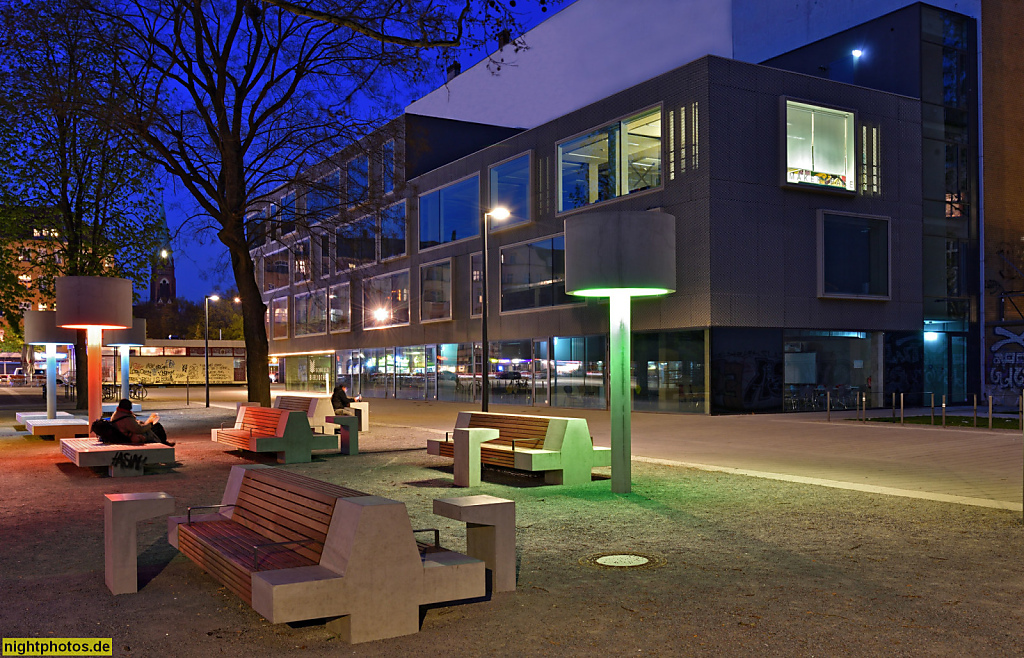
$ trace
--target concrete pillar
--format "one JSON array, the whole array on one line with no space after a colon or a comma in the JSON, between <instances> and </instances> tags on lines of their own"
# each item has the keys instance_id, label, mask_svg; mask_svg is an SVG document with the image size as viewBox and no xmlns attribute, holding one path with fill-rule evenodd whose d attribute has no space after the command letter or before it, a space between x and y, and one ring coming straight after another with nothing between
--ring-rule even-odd
<instances>
[{"instance_id":1,"label":"concrete pillar","mask_svg":"<svg viewBox=\"0 0 1024 658\"><path fill-rule=\"evenodd\" d=\"M138 591L137 548L137 521L172 514L174 510L174 498L168 494L161 491L129 494L106 494L104 506L105 572L105 583L113 594L134 593Z\"/></svg>"}]
</instances>

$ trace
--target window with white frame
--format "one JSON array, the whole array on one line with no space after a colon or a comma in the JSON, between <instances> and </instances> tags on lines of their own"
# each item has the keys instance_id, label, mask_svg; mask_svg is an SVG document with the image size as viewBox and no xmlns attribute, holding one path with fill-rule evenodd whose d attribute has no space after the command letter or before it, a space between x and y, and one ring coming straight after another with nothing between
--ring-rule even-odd
<instances>
[{"instance_id":1,"label":"window with white frame","mask_svg":"<svg viewBox=\"0 0 1024 658\"><path fill-rule=\"evenodd\" d=\"M474 176L420 196L419 204L420 230L419 249L423 249L479 235L481 218L479 204L479 175Z\"/></svg>"},{"instance_id":2,"label":"window with white frame","mask_svg":"<svg viewBox=\"0 0 1024 658\"><path fill-rule=\"evenodd\" d=\"M565 238L561 235L552 238L506 247L501 250L501 308L502 312L546 307L574 303L573 299L565 293Z\"/></svg>"},{"instance_id":3,"label":"window with white frame","mask_svg":"<svg viewBox=\"0 0 1024 658\"><path fill-rule=\"evenodd\" d=\"M489 173L489 205L492 210L501 206L509 210L510 216L499 224L491 222L490 231L498 230L504 227L527 222L531 220L530 209L530 153L523 155L491 167Z\"/></svg>"},{"instance_id":4,"label":"window with white frame","mask_svg":"<svg viewBox=\"0 0 1024 658\"><path fill-rule=\"evenodd\" d=\"M289 284L290 272L289 261L290 255L288 249L283 249L267 254L264 258L264 290L265 292L285 287Z\"/></svg>"},{"instance_id":5,"label":"window with white frame","mask_svg":"<svg viewBox=\"0 0 1024 658\"><path fill-rule=\"evenodd\" d=\"M375 329L410 324L409 304L409 286L410 276L408 270L363 280L363 329Z\"/></svg>"},{"instance_id":6,"label":"window with white frame","mask_svg":"<svg viewBox=\"0 0 1024 658\"><path fill-rule=\"evenodd\" d=\"M421 300L421 322L451 319L451 260L442 261L421 266L421 286L420 290Z\"/></svg>"},{"instance_id":7,"label":"window with white frame","mask_svg":"<svg viewBox=\"0 0 1024 658\"><path fill-rule=\"evenodd\" d=\"M406 211L405 202L401 201L384 209L381 214L380 243L380 261L406 255Z\"/></svg>"},{"instance_id":8,"label":"window with white frame","mask_svg":"<svg viewBox=\"0 0 1024 658\"><path fill-rule=\"evenodd\" d=\"M888 299L890 295L890 218L821 210L818 214L818 297L831 297Z\"/></svg>"},{"instance_id":9,"label":"window with white frame","mask_svg":"<svg viewBox=\"0 0 1024 658\"><path fill-rule=\"evenodd\" d=\"M311 263L310 240L311 239L307 238L294 243L294 250L293 283L299 283L311 280Z\"/></svg>"},{"instance_id":10,"label":"window with white frame","mask_svg":"<svg viewBox=\"0 0 1024 658\"><path fill-rule=\"evenodd\" d=\"M338 213L340 206L340 172L336 170L316 181L310 185L306 198L306 207L309 224L315 224Z\"/></svg>"},{"instance_id":11,"label":"window with white frame","mask_svg":"<svg viewBox=\"0 0 1024 658\"><path fill-rule=\"evenodd\" d=\"M661 108L656 108L613 123L584 135L562 143L558 147L558 211L562 212L662 186L662 133Z\"/></svg>"},{"instance_id":12,"label":"window with white frame","mask_svg":"<svg viewBox=\"0 0 1024 658\"><path fill-rule=\"evenodd\" d=\"M338 228L336 232L335 247L335 271L339 273L372 263L376 260L376 220L374 216L369 215L350 222Z\"/></svg>"},{"instance_id":13,"label":"window with white frame","mask_svg":"<svg viewBox=\"0 0 1024 658\"><path fill-rule=\"evenodd\" d=\"M330 287L328 295L329 315L329 331L333 333L338 332L349 332L351 329L351 309L350 284L347 282Z\"/></svg>"},{"instance_id":14,"label":"window with white frame","mask_svg":"<svg viewBox=\"0 0 1024 658\"><path fill-rule=\"evenodd\" d=\"M348 194L347 198L349 206L359 205L366 202L369 197L369 159L366 154L355 157L347 163L347 190Z\"/></svg>"},{"instance_id":15,"label":"window with white frame","mask_svg":"<svg viewBox=\"0 0 1024 658\"><path fill-rule=\"evenodd\" d=\"M271 335L273 339L283 339L288 338L288 327L289 323L288 304L288 297L282 297L271 300L271 304L269 310Z\"/></svg>"},{"instance_id":16,"label":"window with white frame","mask_svg":"<svg viewBox=\"0 0 1024 658\"><path fill-rule=\"evenodd\" d=\"M328 296L327 289L320 290L294 295L294 333L295 337L308 335L323 334L327 332L327 318Z\"/></svg>"},{"instance_id":17,"label":"window with white frame","mask_svg":"<svg viewBox=\"0 0 1024 658\"><path fill-rule=\"evenodd\" d=\"M817 106L790 100L785 101L786 166L786 183L791 185L852 192L856 191L855 159L855 112Z\"/></svg>"}]
</instances>

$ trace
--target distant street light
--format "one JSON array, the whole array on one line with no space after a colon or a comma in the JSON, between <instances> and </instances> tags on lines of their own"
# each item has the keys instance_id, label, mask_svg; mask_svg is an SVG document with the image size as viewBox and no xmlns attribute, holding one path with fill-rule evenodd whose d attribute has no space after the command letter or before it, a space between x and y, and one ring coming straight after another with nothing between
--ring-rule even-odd
<instances>
[{"instance_id":1,"label":"distant street light","mask_svg":"<svg viewBox=\"0 0 1024 658\"><path fill-rule=\"evenodd\" d=\"M505 207L494 207L490 212L483 213L482 220L482 227L483 245L482 249L483 265L481 277L482 289L482 303L481 340L483 353L482 358L482 387L481 410L486 413L489 409L489 351L488 330L488 249L489 217L496 221L504 221L510 217L510 211Z\"/></svg>"},{"instance_id":2,"label":"distant street light","mask_svg":"<svg viewBox=\"0 0 1024 658\"><path fill-rule=\"evenodd\" d=\"M215 294L205 296L204 302L205 318L204 347L205 371L205 407L210 408L210 391L209 368L209 301L220 301L220 296Z\"/></svg>"}]
</instances>

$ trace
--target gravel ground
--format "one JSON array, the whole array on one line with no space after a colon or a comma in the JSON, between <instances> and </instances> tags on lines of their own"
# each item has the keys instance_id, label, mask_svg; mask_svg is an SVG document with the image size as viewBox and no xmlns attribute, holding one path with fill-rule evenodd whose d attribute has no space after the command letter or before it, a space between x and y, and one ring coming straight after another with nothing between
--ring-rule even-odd
<instances>
[{"instance_id":1,"label":"gravel ground","mask_svg":"<svg viewBox=\"0 0 1024 658\"><path fill-rule=\"evenodd\" d=\"M596 469L594 482L580 487L544 487L541 478L487 469L482 486L470 490L517 501L518 589L481 602L426 610L419 634L357 645L343 644L318 624L272 626L167 544L164 519L139 524L141 591L113 597L103 583L103 493L163 490L175 496L179 514L189 505L218 503L230 465L253 462L252 457L210 442L208 430L234 415L219 409L159 412L178 444L178 465L156 469L143 478L109 479L101 472L78 468L61 458L56 442L15 434L12 413L0 413L0 634L4 637L113 637L116 656L275 656L280 655L443 656L514 655L905 656L1015 656L1024 654L1021 630L1024 550L1019 513L884 496L635 462L633 494L611 495L607 469ZM360 437L360 456L317 455L312 463L284 468L406 502L415 527L439 526L444 546L465 550L463 525L431 514L431 499L466 493L451 486L451 461L429 456L423 447L434 430L379 425ZM653 567L634 569L598 568L590 562L597 555L624 552L651 556Z\"/></svg>"}]
</instances>

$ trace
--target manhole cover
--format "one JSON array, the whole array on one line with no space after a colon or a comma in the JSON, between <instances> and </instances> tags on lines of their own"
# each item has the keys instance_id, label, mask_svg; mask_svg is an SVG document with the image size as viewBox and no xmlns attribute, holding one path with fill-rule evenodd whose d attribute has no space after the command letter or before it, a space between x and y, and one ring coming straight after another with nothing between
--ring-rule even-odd
<instances>
[{"instance_id":1,"label":"manhole cover","mask_svg":"<svg viewBox=\"0 0 1024 658\"><path fill-rule=\"evenodd\" d=\"M664 558L655 555L634 553L603 553L590 556L579 559L580 564L597 568L610 569L647 569L662 566L665 562Z\"/></svg>"},{"instance_id":2,"label":"manhole cover","mask_svg":"<svg viewBox=\"0 0 1024 658\"><path fill-rule=\"evenodd\" d=\"M638 567L649 563L649 559L641 555L629 554L615 554L613 555L606 555L596 559L596 563L604 566L615 567Z\"/></svg>"}]
</instances>

